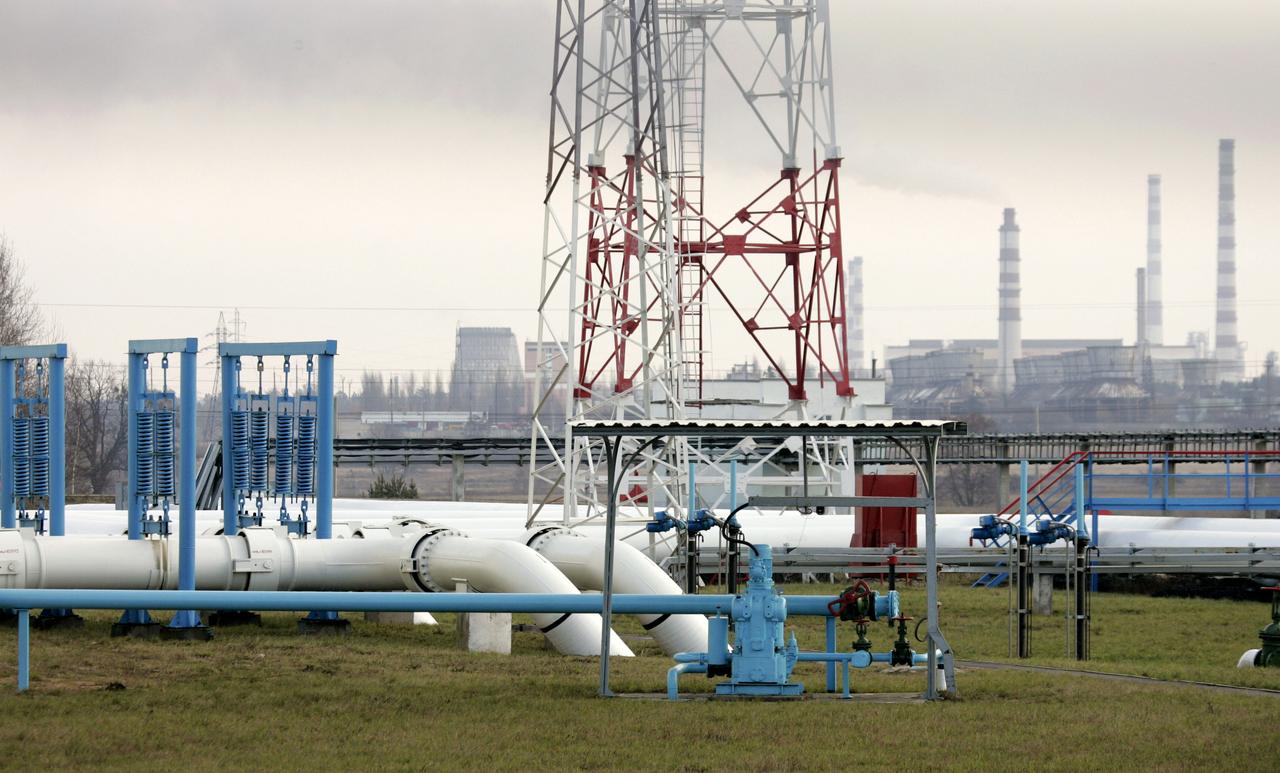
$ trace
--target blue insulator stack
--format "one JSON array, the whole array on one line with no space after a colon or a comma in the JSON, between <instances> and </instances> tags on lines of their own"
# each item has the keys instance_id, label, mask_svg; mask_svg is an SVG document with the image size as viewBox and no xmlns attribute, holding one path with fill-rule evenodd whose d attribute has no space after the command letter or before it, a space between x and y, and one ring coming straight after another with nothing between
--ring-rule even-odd
<instances>
[{"instance_id":1,"label":"blue insulator stack","mask_svg":"<svg viewBox=\"0 0 1280 773\"><path fill-rule=\"evenodd\" d=\"M285 496L292 493L292 483L294 436L294 414L279 411L276 415L275 477L275 493L279 496Z\"/></svg>"},{"instance_id":2,"label":"blue insulator stack","mask_svg":"<svg viewBox=\"0 0 1280 773\"><path fill-rule=\"evenodd\" d=\"M250 473L251 460L249 424L249 414L245 410L232 411L232 476L233 486L236 491L243 491L248 488Z\"/></svg>"},{"instance_id":3,"label":"blue insulator stack","mask_svg":"<svg viewBox=\"0 0 1280 773\"><path fill-rule=\"evenodd\" d=\"M155 440L155 461L156 495L163 497L171 497L175 495L175 428L176 424L174 412L170 410L154 412Z\"/></svg>"},{"instance_id":4,"label":"blue insulator stack","mask_svg":"<svg viewBox=\"0 0 1280 773\"><path fill-rule=\"evenodd\" d=\"M31 443L31 422L29 418L13 418L12 425L13 485L13 495L18 498L31 496L31 461L30 457Z\"/></svg>"},{"instance_id":5,"label":"blue insulator stack","mask_svg":"<svg viewBox=\"0 0 1280 773\"><path fill-rule=\"evenodd\" d=\"M267 491L269 460L268 450L269 438L269 413L265 410L255 410L250 413L250 444L252 453L249 485L248 490L262 492Z\"/></svg>"},{"instance_id":6,"label":"blue insulator stack","mask_svg":"<svg viewBox=\"0 0 1280 773\"><path fill-rule=\"evenodd\" d=\"M314 481L317 423L317 417L313 414L298 415L296 466L296 486L295 493L301 496L309 496L314 494Z\"/></svg>"},{"instance_id":7,"label":"blue insulator stack","mask_svg":"<svg viewBox=\"0 0 1280 773\"><path fill-rule=\"evenodd\" d=\"M138 491L134 492L136 496L151 496L154 492L154 482L155 460L154 453L155 431L154 414L147 412L138 412L135 417L136 423L137 446L136 459Z\"/></svg>"},{"instance_id":8,"label":"blue insulator stack","mask_svg":"<svg viewBox=\"0 0 1280 773\"><path fill-rule=\"evenodd\" d=\"M31 469L32 481L31 488L32 496L39 497L48 497L50 492L50 431L49 420L47 416L39 416L31 419Z\"/></svg>"}]
</instances>

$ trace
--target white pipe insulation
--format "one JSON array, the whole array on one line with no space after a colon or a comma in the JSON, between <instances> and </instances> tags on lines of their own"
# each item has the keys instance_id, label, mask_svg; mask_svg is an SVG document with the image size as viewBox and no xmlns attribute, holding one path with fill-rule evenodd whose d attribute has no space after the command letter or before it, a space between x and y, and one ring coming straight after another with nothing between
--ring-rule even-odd
<instances>
[{"instance_id":1,"label":"white pipe insulation","mask_svg":"<svg viewBox=\"0 0 1280 773\"><path fill-rule=\"evenodd\" d=\"M578 588L584 590L602 590L604 575L604 557L600 542L580 533L559 526L532 530L526 535L525 542L552 563ZM638 549L620 541L615 547L615 565L613 591L617 593L679 595L684 591L674 580ZM708 622L704 615L636 615L644 628L649 631L666 654L673 655L678 652L697 652L706 649Z\"/></svg>"},{"instance_id":2,"label":"white pipe insulation","mask_svg":"<svg viewBox=\"0 0 1280 773\"><path fill-rule=\"evenodd\" d=\"M527 546L513 541L469 538L456 531L417 524L361 528L360 539L291 539L285 531L266 527L244 528L237 536L203 535L196 538L196 589L203 590L326 591L452 591L459 580L480 592L577 593L577 588L552 563ZM178 538L131 540L114 537L43 536L26 529L0 531L0 588L177 589ZM553 646L563 654L599 656L603 622L599 615L579 614L565 616L546 614L533 617ZM611 653L631 657L632 653L614 632Z\"/></svg>"},{"instance_id":3,"label":"white pipe insulation","mask_svg":"<svg viewBox=\"0 0 1280 773\"><path fill-rule=\"evenodd\" d=\"M415 544L412 555L417 569L412 575L425 591L448 592L463 580L475 591L490 592L567 594L579 593L578 588L547 559L525 545L510 541L472 538L452 530L440 528L428 531ZM565 654L599 656L604 622L599 614L532 614L535 623L556 649ZM611 630L610 654L631 658L634 652Z\"/></svg>"}]
</instances>

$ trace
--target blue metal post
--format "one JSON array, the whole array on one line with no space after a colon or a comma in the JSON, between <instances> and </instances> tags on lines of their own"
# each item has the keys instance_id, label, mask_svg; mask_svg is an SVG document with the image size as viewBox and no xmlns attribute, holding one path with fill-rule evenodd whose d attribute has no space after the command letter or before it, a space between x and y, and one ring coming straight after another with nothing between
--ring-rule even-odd
<instances>
[{"instance_id":1,"label":"blue metal post","mask_svg":"<svg viewBox=\"0 0 1280 773\"><path fill-rule=\"evenodd\" d=\"M12 444L13 440L14 382L14 361L6 359L0 362L0 457L0 484L3 488L3 493L0 497L0 525L7 529L16 528L16 505L12 488L13 470Z\"/></svg>"},{"instance_id":2,"label":"blue metal post","mask_svg":"<svg viewBox=\"0 0 1280 773\"><path fill-rule=\"evenodd\" d=\"M18 641L17 688L19 692L26 692L29 687L30 664L29 660L30 644L30 615L28 609L17 609Z\"/></svg>"},{"instance_id":3,"label":"blue metal post","mask_svg":"<svg viewBox=\"0 0 1280 773\"><path fill-rule=\"evenodd\" d=\"M240 357L220 354L221 360L222 469L222 504L223 508L224 534L231 537L238 533L237 495L234 486L233 466L234 462L232 443L232 409L236 399L236 376L235 367Z\"/></svg>"},{"instance_id":4,"label":"blue metal post","mask_svg":"<svg viewBox=\"0 0 1280 773\"><path fill-rule=\"evenodd\" d=\"M730 460L730 482L729 505L730 511L736 510L737 506L738 487L737 486L737 460Z\"/></svg>"},{"instance_id":5,"label":"blue metal post","mask_svg":"<svg viewBox=\"0 0 1280 773\"><path fill-rule=\"evenodd\" d=\"M127 488L128 510L128 540L138 540L142 538L141 526L142 516L142 499L138 494L138 463L137 459L139 440L136 421L136 414L145 407L140 405L142 393L145 389L145 377L143 371L143 355L131 352L128 356L128 398L129 402L127 414L127 458L128 480Z\"/></svg>"},{"instance_id":6,"label":"blue metal post","mask_svg":"<svg viewBox=\"0 0 1280 773\"><path fill-rule=\"evenodd\" d=\"M65 478L65 357L49 357L48 364L49 383L48 392L48 414L50 426L50 533L53 536L65 536L65 509L66 501Z\"/></svg>"},{"instance_id":7,"label":"blue metal post","mask_svg":"<svg viewBox=\"0 0 1280 773\"><path fill-rule=\"evenodd\" d=\"M825 621L826 631L826 653L836 653L837 643L836 618L832 617L827 617ZM826 667L827 693L833 693L836 689L836 665L835 661L828 661ZM846 690L847 688L847 671L846 673Z\"/></svg>"},{"instance_id":8,"label":"blue metal post","mask_svg":"<svg viewBox=\"0 0 1280 773\"><path fill-rule=\"evenodd\" d=\"M1089 537L1089 528L1085 511L1085 500L1084 469L1081 464L1076 464L1074 471L1075 475L1074 484L1074 494L1075 502L1074 507L1076 519L1077 536L1085 538Z\"/></svg>"},{"instance_id":9,"label":"blue metal post","mask_svg":"<svg viewBox=\"0 0 1280 773\"><path fill-rule=\"evenodd\" d=\"M196 528L196 472L195 467L197 395L196 390L196 359L199 342L193 337L181 353L179 469L179 590L195 590ZM192 628L201 626L199 614L193 610L178 610L169 624L169 628Z\"/></svg>"},{"instance_id":10,"label":"blue metal post","mask_svg":"<svg viewBox=\"0 0 1280 773\"><path fill-rule=\"evenodd\" d=\"M1024 459L1020 463L1019 481L1020 503L1019 514L1020 518L1019 523L1019 531L1020 535L1027 535L1028 503L1028 461Z\"/></svg>"},{"instance_id":11,"label":"blue metal post","mask_svg":"<svg viewBox=\"0 0 1280 773\"><path fill-rule=\"evenodd\" d=\"M334 487L333 448L335 427L334 406L334 368L333 355L325 353L319 357L317 387L319 403L318 431L316 461L316 538L329 539L332 535L332 510ZM336 354L336 342L329 341L332 348Z\"/></svg>"}]
</instances>

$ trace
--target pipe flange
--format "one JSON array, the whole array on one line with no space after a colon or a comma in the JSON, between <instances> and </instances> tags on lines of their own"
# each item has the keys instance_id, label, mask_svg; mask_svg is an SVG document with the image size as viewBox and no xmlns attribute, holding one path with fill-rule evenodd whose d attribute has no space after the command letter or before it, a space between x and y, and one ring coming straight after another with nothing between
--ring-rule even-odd
<instances>
[{"instance_id":1,"label":"pipe flange","mask_svg":"<svg viewBox=\"0 0 1280 773\"><path fill-rule=\"evenodd\" d=\"M450 592L454 589L442 587L431 580L427 557L434 546L446 536L466 537L464 533L458 530L446 527L428 527L423 536L418 539L411 550L412 568L410 575L417 586L425 592Z\"/></svg>"},{"instance_id":2,"label":"pipe flange","mask_svg":"<svg viewBox=\"0 0 1280 773\"><path fill-rule=\"evenodd\" d=\"M550 525L536 528L527 532L524 541L527 546L540 553L542 548L553 536L562 535L579 537L584 536L566 526L560 525Z\"/></svg>"}]
</instances>

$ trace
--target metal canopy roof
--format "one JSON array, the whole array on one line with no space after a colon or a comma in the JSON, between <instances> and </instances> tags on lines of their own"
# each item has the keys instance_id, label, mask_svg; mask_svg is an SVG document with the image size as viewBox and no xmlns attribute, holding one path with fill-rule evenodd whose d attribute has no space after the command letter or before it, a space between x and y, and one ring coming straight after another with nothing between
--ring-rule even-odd
<instances>
[{"instance_id":1,"label":"metal canopy roof","mask_svg":"<svg viewBox=\"0 0 1280 773\"><path fill-rule=\"evenodd\" d=\"M650 437L673 436L730 437L740 438L751 437L833 436L840 437L939 437L946 435L962 435L967 433L967 424L962 421L938 420L895 420L873 421L831 420L785 420L767 421L745 420L583 420L571 424L573 433L585 437Z\"/></svg>"}]
</instances>

